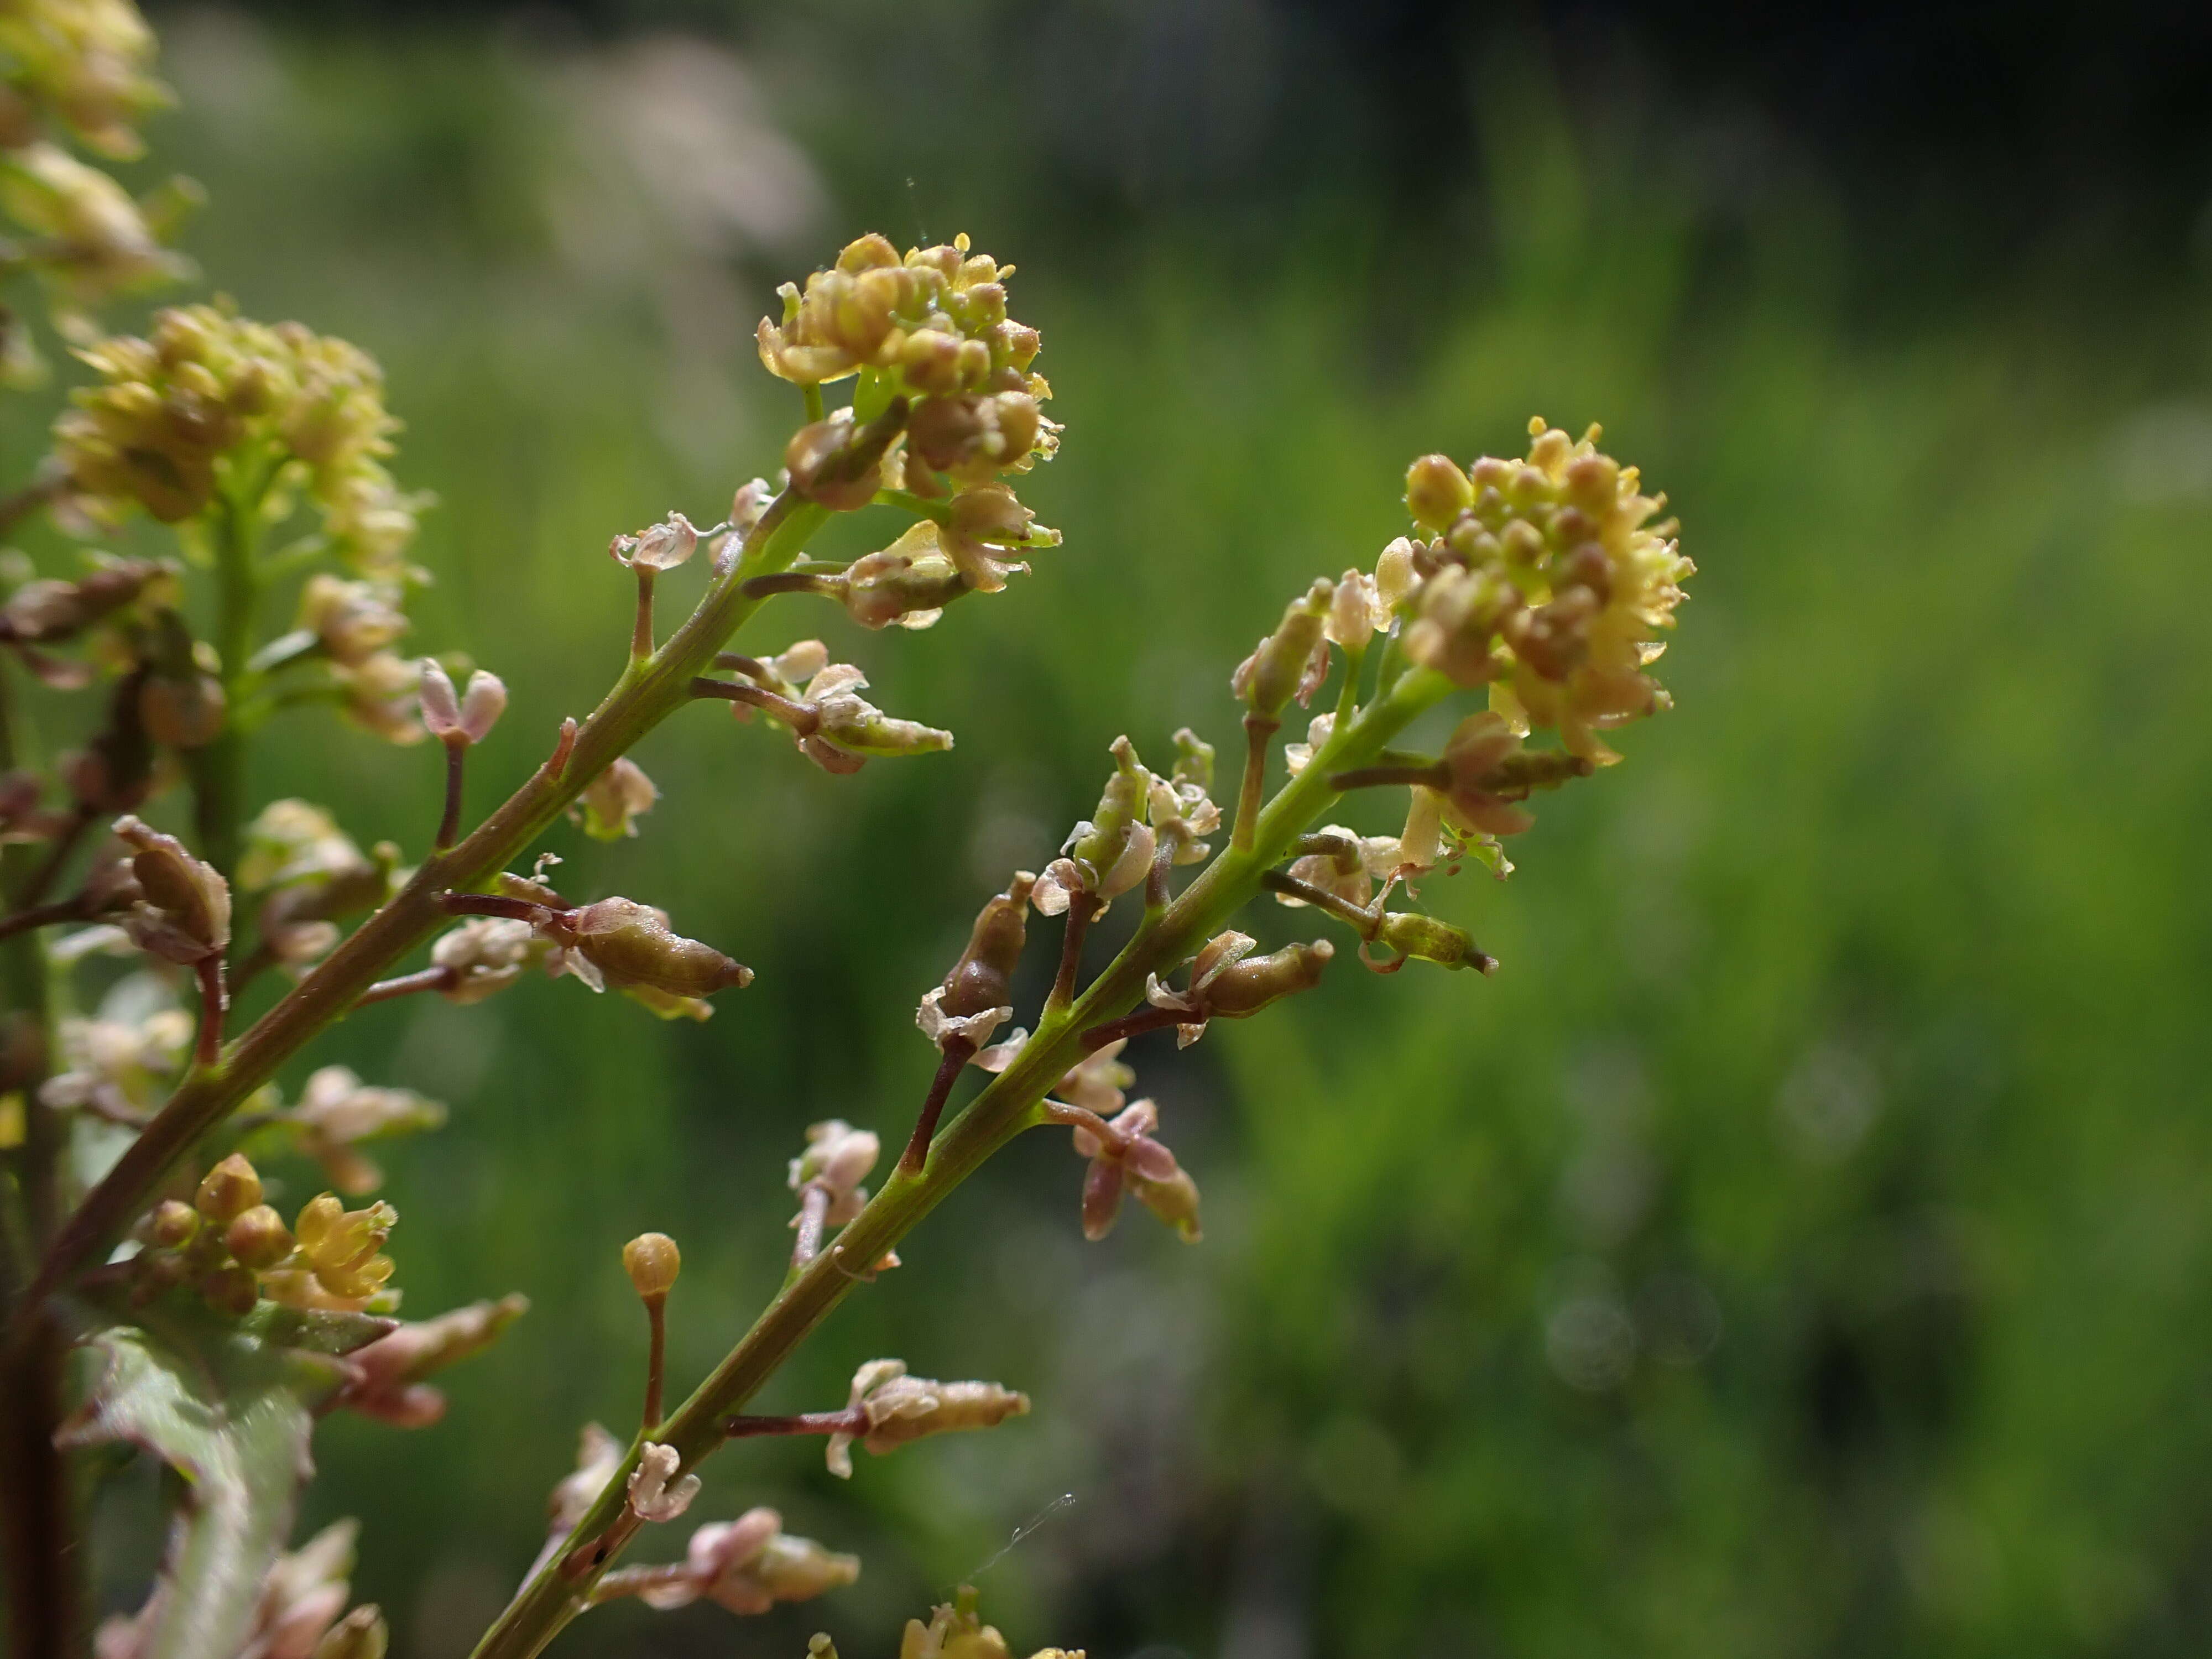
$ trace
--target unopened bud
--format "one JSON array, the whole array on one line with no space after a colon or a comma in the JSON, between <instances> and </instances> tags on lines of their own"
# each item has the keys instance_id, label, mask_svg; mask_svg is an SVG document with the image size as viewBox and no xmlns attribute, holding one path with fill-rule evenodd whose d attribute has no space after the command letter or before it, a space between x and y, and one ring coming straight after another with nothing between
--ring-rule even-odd
<instances>
[{"instance_id":1,"label":"unopened bud","mask_svg":"<svg viewBox=\"0 0 2212 1659\"><path fill-rule=\"evenodd\" d=\"M1290 604L1276 631L1263 640L1237 671L1231 685L1256 716L1265 719L1275 717L1297 690L1322 639L1334 596L1334 586L1325 579L1316 580L1307 593Z\"/></svg>"},{"instance_id":2,"label":"unopened bud","mask_svg":"<svg viewBox=\"0 0 2212 1659\"><path fill-rule=\"evenodd\" d=\"M578 799L585 830L593 840L615 841L637 835L635 819L653 807L659 794L656 786L636 763L626 757L618 757L586 785Z\"/></svg>"},{"instance_id":3,"label":"unopened bud","mask_svg":"<svg viewBox=\"0 0 2212 1659\"><path fill-rule=\"evenodd\" d=\"M155 742L177 749L199 748L214 740L223 729L228 702L219 680L206 673L192 673L179 678L156 675L148 678L139 693L139 714L148 733Z\"/></svg>"},{"instance_id":4,"label":"unopened bud","mask_svg":"<svg viewBox=\"0 0 2212 1659\"><path fill-rule=\"evenodd\" d=\"M1404 499L1410 516L1419 525L1437 533L1446 530L1474 501L1474 488L1466 473L1448 457L1434 453L1419 458L1408 467Z\"/></svg>"},{"instance_id":5,"label":"unopened bud","mask_svg":"<svg viewBox=\"0 0 2212 1659\"><path fill-rule=\"evenodd\" d=\"M147 1224L146 1235L149 1243L159 1248L176 1249L189 1242L198 1231L200 1218L193 1206L175 1200L165 1200L155 1208Z\"/></svg>"},{"instance_id":6,"label":"unopened bud","mask_svg":"<svg viewBox=\"0 0 2212 1659\"><path fill-rule=\"evenodd\" d=\"M483 742L504 711L508 696L502 680L487 671L479 670L472 672L460 704L459 729L471 744Z\"/></svg>"},{"instance_id":7,"label":"unopened bud","mask_svg":"<svg viewBox=\"0 0 2212 1659\"><path fill-rule=\"evenodd\" d=\"M681 1265L680 1251L674 1240L664 1233L648 1232L632 1239L623 1249L623 1265L639 1296L648 1302L665 1297L678 1279Z\"/></svg>"},{"instance_id":8,"label":"unopened bud","mask_svg":"<svg viewBox=\"0 0 2212 1659\"><path fill-rule=\"evenodd\" d=\"M227 948L230 937L231 898L228 884L214 868L192 856L175 837L158 833L133 816L117 819L112 831L135 849L131 867L144 896L122 923L136 945L167 960L187 966Z\"/></svg>"},{"instance_id":9,"label":"unopened bud","mask_svg":"<svg viewBox=\"0 0 2212 1659\"><path fill-rule=\"evenodd\" d=\"M293 1252L295 1240L274 1207L264 1203L249 1207L230 1221L224 1236L225 1247L238 1261L252 1270L271 1268Z\"/></svg>"},{"instance_id":10,"label":"unopened bud","mask_svg":"<svg viewBox=\"0 0 2212 1659\"><path fill-rule=\"evenodd\" d=\"M197 1285L203 1298L212 1310L240 1318L252 1310L258 1299L258 1288L252 1271L241 1265L232 1262L203 1275Z\"/></svg>"},{"instance_id":11,"label":"unopened bud","mask_svg":"<svg viewBox=\"0 0 2212 1659\"><path fill-rule=\"evenodd\" d=\"M199 1213L211 1222L225 1224L262 1202L262 1183L253 1166L242 1154L233 1153L214 1166L200 1182L194 1204Z\"/></svg>"},{"instance_id":12,"label":"unopened bud","mask_svg":"<svg viewBox=\"0 0 2212 1659\"><path fill-rule=\"evenodd\" d=\"M432 735L444 738L459 732L461 723L461 714L457 694L451 678L434 658L425 658L421 664L419 703L422 723Z\"/></svg>"}]
</instances>

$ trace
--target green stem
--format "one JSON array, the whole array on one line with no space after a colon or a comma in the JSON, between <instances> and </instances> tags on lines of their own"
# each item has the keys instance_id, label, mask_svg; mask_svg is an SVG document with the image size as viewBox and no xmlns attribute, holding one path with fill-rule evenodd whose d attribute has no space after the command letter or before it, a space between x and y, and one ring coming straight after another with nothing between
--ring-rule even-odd
<instances>
[{"instance_id":1,"label":"green stem","mask_svg":"<svg viewBox=\"0 0 2212 1659\"><path fill-rule=\"evenodd\" d=\"M1140 1000L1147 973L1181 961L1257 894L1263 875L1339 798L1328 781L1331 771L1368 760L1410 721L1450 692L1450 682L1430 670L1405 673L1354 721L1345 723L1321 753L1257 817L1249 846L1221 854L1070 1007L1049 1012L1013 1062L939 1133L919 1173L899 1168L832 1247L792 1279L724 1360L655 1433L657 1441L676 1447L688 1471L726 1438L726 1419L740 1410L861 1277L989 1157L1020 1131L1044 1121L1038 1103L1083 1056L1083 1031L1117 1018ZM590 1601L593 1585L635 1528L625 1521L627 1482L639 1455L636 1445L560 1550L527 1583L479 1643L472 1659L531 1659Z\"/></svg>"},{"instance_id":2,"label":"green stem","mask_svg":"<svg viewBox=\"0 0 2212 1659\"><path fill-rule=\"evenodd\" d=\"M631 665L579 731L563 767L541 769L455 848L427 859L410 882L255 1024L228 1045L216 1064L194 1067L144 1131L69 1219L44 1259L26 1299L35 1304L105 1253L144 1209L162 1179L208 1131L316 1035L350 1010L395 960L418 945L448 920L439 896L480 887L554 823L584 787L667 715L690 702L690 684L758 605L740 592L744 579L792 562L829 510L786 491L757 524L736 568L710 587L696 611L647 663Z\"/></svg>"},{"instance_id":3,"label":"green stem","mask_svg":"<svg viewBox=\"0 0 2212 1659\"><path fill-rule=\"evenodd\" d=\"M25 1308L11 1237L0 1241L0 1292L11 1319L23 1313L18 1338L0 1349L0 1571L4 1571L10 1652L22 1659L58 1659L83 1652L88 1636L88 1597L80 1515L67 1459L53 1443L65 1408L64 1381L69 1341L58 1314ZM20 1097L24 1138L10 1156L20 1204L22 1242L34 1251L44 1248L59 1225L64 1128L59 1114L40 1100L40 1087L49 1072L54 1024L49 960L35 932L22 931L0 942L0 1018L30 1028L6 1046L24 1061L9 1082ZM12 909L53 862L33 846L18 843L0 852L0 893ZM0 770L19 760L10 685L0 673ZM0 1216L0 1229L9 1229L16 1216Z\"/></svg>"}]
</instances>

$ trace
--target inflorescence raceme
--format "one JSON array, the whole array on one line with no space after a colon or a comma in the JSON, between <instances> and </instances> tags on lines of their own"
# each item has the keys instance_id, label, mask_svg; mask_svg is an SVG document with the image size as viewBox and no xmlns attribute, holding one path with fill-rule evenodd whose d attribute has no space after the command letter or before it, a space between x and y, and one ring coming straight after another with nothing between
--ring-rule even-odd
<instances>
[{"instance_id":1,"label":"inflorescence raceme","mask_svg":"<svg viewBox=\"0 0 2212 1659\"><path fill-rule=\"evenodd\" d=\"M402 657L416 512L386 467L396 428L367 355L295 325L261 325L218 303L162 312L146 338L115 335L81 349L97 376L57 425L49 502L86 532L140 511L177 529L184 562L98 558L76 579L21 582L0 604L0 647L48 685L112 678L105 726L48 781L25 769L0 778L0 825L12 848L4 939L73 925L36 959L57 975L104 951L137 954L143 992L56 1028L58 1067L18 1079L39 1112L94 1120L137 1141L55 1233L31 1300L70 1285L131 1341L159 1345L176 1311L255 1342L276 1315L310 1322L331 1366L317 1398L407 1426L436 1417L428 1372L490 1341L521 1310L514 1298L402 1326L386 1244L397 1218L362 1143L435 1127L442 1107L325 1066L289 1107L268 1078L340 1014L419 994L470 1006L538 971L623 993L662 1017L703 1018L752 971L637 898L574 899L510 867L563 811L597 840L636 839L660 792L623 750L654 723L700 700L780 731L828 773L949 749L953 735L870 703L865 672L812 637L761 656L727 648L736 625L772 600L828 599L863 629L928 627L968 595L998 592L1060 537L1035 522L1015 484L1060 447L1034 329L1008 315L1007 266L957 241L903 252L872 234L853 243L759 325L761 358L805 403L777 480L748 479L711 526L672 511L609 549L635 586L627 669L591 721L563 723L550 755L504 807L470 825L464 763L507 709L506 685L465 659ZM1602 735L1668 705L1650 672L1691 571L1634 470L1539 420L1522 457L1416 460L1403 486L1413 531L1337 577L1306 583L1229 679L1244 734L1218 802L1215 746L1186 726L1158 771L1121 737L1097 804L1040 872L1013 871L914 1017L937 1062L897 1160L878 1181L879 1133L825 1119L788 1165L793 1243L784 1291L696 1394L668 1409L667 1328L682 1254L662 1233L632 1239L623 1261L647 1316L647 1368L636 1437L626 1446L594 1425L554 1496L546 1549L479 1652L526 1655L586 1607L621 1597L665 1608L706 1599L748 1614L851 1583L859 1561L788 1534L765 1507L701 1526L668 1565L613 1567L628 1541L693 1506L701 1459L733 1438L820 1434L836 1474L930 1434L994 1427L1030 1411L1030 1396L993 1382L916 1378L896 1358L862 1365L842 1407L780 1417L746 1413L750 1396L837 1299L898 1264L897 1241L985 1155L1027 1127L1071 1133L1083 1233L1104 1238L1131 1198L1188 1242L1200 1238L1199 1186L1166 1143L1157 1103L1132 1098L1131 1043L1172 1026L1181 1046L1318 987L1345 938L1369 969L1497 967L1464 928L1414 908L1418 885L1472 859L1502 878L1532 799L1618 760ZM282 710L320 703L395 743L434 736L444 756L442 811L416 855L387 842L364 853L324 808L289 799L246 811L238 749ZM908 1628L901 1659L1008 1652L967 1595ZM876 550L845 563L805 557L805 539L831 515L870 508L903 521ZM257 1160L307 1158L331 1188L287 1216L265 1200ZM1263 891L1326 931L1269 949L1232 922ZM1059 922L1055 972L1025 1025L1018 987L1033 916ZM707 595L665 638L654 612L660 578L708 551ZM169 1582L114 1643L117 1654L153 1652L196 1588ZM106 99L63 87L86 131L113 137L147 95L125 76ZM1085 943L1121 899L1140 908L1119 957L1085 983ZM1480 691L1433 755L1393 746L1420 714ZM227 1042L231 998L267 973L282 988L247 1038ZM216 634L193 635L180 597L191 568L219 574ZM190 787L191 832L160 831L137 815L179 780ZM1347 827L1373 791L1403 792L1385 827ZM281 632L262 628L270 587L302 573ZM342 1584L319 1626L381 1643L374 1617L342 1623ZM248 1637L258 1602L234 1598L216 1613ZM963 1110L952 1100L972 1067L985 1081ZM285 1556L265 1571L325 1583Z\"/></svg>"}]
</instances>

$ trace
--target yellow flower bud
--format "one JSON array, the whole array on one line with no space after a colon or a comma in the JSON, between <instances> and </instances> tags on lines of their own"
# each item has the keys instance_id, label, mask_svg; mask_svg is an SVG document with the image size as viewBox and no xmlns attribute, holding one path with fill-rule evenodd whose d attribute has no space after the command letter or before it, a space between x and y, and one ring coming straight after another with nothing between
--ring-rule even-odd
<instances>
[{"instance_id":1,"label":"yellow flower bud","mask_svg":"<svg viewBox=\"0 0 2212 1659\"><path fill-rule=\"evenodd\" d=\"M200 1182L194 1204L199 1213L211 1222L225 1224L262 1202L262 1185L255 1168L242 1154L233 1153L216 1164Z\"/></svg>"},{"instance_id":2,"label":"yellow flower bud","mask_svg":"<svg viewBox=\"0 0 2212 1659\"><path fill-rule=\"evenodd\" d=\"M673 1239L659 1232L647 1232L630 1240L623 1249L623 1265L639 1296L648 1302L665 1297L677 1279L681 1267L680 1250Z\"/></svg>"},{"instance_id":3,"label":"yellow flower bud","mask_svg":"<svg viewBox=\"0 0 2212 1659\"><path fill-rule=\"evenodd\" d=\"M275 1208L263 1202L244 1211L231 1220L224 1234L225 1247L238 1261L249 1269L262 1270L272 1267L289 1255L295 1248L295 1240Z\"/></svg>"},{"instance_id":4,"label":"yellow flower bud","mask_svg":"<svg viewBox=\"0 0 2212 1659\"><path fill-rule=\"evenodd\" d=\"M1474 489L1466 473L1447 456L1432 453L1418 459L1408 467L1404 499L1410 515L1416 522L1433 532L1442 532L1474 503Z\"/></svg>"},{"instance_id":5,"label":"yellow flower bud","mask_svg":"<svg viewBox=\"0 0 2212 1659\"><path fill-rule=\"evenodd\" d=\"M192 1206L175 1200L164 1200L152 1212L146 1227L146 1236L149 1243L160 1248L174 1249L189 1243L198 1231L201 1218Z\"/></svg>"}]
</instances>

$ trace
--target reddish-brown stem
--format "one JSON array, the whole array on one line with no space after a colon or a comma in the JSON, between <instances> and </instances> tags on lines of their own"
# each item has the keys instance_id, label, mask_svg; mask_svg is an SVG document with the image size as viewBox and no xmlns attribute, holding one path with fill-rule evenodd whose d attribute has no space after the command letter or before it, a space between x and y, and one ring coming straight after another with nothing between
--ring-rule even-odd
<instances>
[{"instance_id":1,"label":"reddish-brown stem","mask_svg":"<svg viewBox=\"0 0 2212 1659\"><path fill-rule=\"evenodd\" d=\"M809 1182L802 1191L795 1238L791 1261L793 1270L804 1268L820 1253L831 1194L817 1182Z\"/></svg>"},{"instance_id":2,"label":"reddish-brown stem","mask_svg":"<svg viewBox=\"0 0 2212 1659\"><path fill-rule=\"evenodd\" d=\"M635 568L637 582L637 596L631 650L633 659L642 660L651 656L654 645L654 586L657 571L641 563Z\"/></svg>"},{"instance_id":3,"label":"reddish-brown stem","mask_svg":"<svg viewBox=\"0 0 2212 1659\"><path fill-rule=\"evenodd\" d=\"M819 726L819 717L812 707L790 700L762 686L741 684L702 677L692 679L690 689L694 697L721 699L762 708L786 724L801 737L811 735Z\"/></svg>"},{"instance_id":4,"label":"reddish-brown stem","mask_svg":"<svg viewBox=\"0 0 2212 1659\"><path fill-rule=\"evenodd\" d=\"M1098 1114L1081 1107L1047 1098L1038 1103L1042 1115L1051 1122L1091 1133L1109 1146L1119 1149L1126 1145L1127 1138Z\"/></svg>"},{"instance_id":5,"label":"reddish-brown stem","mask_svg":"<svg viewBox=\"0 0 2212 1659\"><path fill-rule=\"evenodd\" d=\"M433 966L411 974L392 977L375 983L362 994L354 1005L357 1008L417 993L445 991L457 985L460 977L459 969L446 966Z\"/></svg>"},{"instance_id":6,"label":"reddish-brown stem","mask_svg":"<svg viewBox=\"0 0 2212 1659\"><path fill-rule=\"evenodd\" d=\"M898 1163L901 1174L917 1175L925 1168L935 1130L951 1090L960 1073L976 1051L976 1045L963 1036L948 1036L943 1043L943 1056L908 1143Z\"/></svg>"},{"instance_id":7,"label":"reddish-brown stem","mask_svg":"<svg viewBox=\"0 0 2212 1659\"><path fill-rule=\"evenodd\" d=\"M224 965L219 951L200 958L193 966L201 990L202 1010L196 1048L196 1060L203 1066L214 1065L220 1056L224 1022L228 1005L224 980Z\"/></svg>"},{"instance_id":8,"label":"reddish-brown stem","mask_svg":"<svg viewBox=\"0 0 2212 1659\"><path fill-rule=\"evenodd\" d=\"M447 891L439 896L438 906L448 915L489 916L525 921L536 926L558 912L544 904L505 896L453 891Z\"/></svg>"},{"instance_id":9,"label":"reddish-brown stem","mask_svg":"<svg viewBox=\"0 0 2212 1659\"><path fill-rule=\"evenodd\" d=\"M560 778L576 744L579 728L574 717L565 717L561 727L555 749L542 769L544 775L556 780Z\"/></svg>"},{"instance_id":10,"label":"reddish-brown stem","mask_svg":"<svg viewBox=\"0 0 2212 1659\"><path fill-rule=\"evenodd\" d=\"M447 735L443 739L446 750L445 797L443 812L434 844L434 850L442 853L451 848L459 838L462 804L465 758L469 744L466 737L458 732Z\"/></svg>"},{"instance_id":11,"label":"reddish-brown stem","mask_svg":"<svg viewBox=\"0 0 2212 1659\"><path fill-rule=\"evenodd\" d=\"M21 909L0 920L0 939L20 933L57 923L82 920L86 914L83 896L80 895L70 898Z\"/></svg>"},{"instance_id":12,"label":"reddish-brown stem","mask_svg":"<svg viewBox=\"0 0 2212 1659\"><path fill-rule=\"evenodd\" d=\"M660 1424L663 1415L665 1349L665 1294L643 1297L648 1320L649 1335L647 1381L642 1412L642 1429L648 1434Z\"/></svg>"},{"instance_id":13,"label":"reddish-brown stem","mask_svg":"<svg viewBox=\"0 0 2212 1659\"><path fill-rule=\"evenodd\" d=\"M66 474L58 472L51 476L40 478L0 499L0 533L4 533L21 520L58 497L68 483Z\"/></svg>"},{"instance_id":14,"label":"reddish-brown stem","mask_svg":"<svg viewBox=\"0 0 2212 1659\"><path fill-rule=\"evenodd\" d=\"M1376 764L1333 774L1328 780L1331 789L1341 793L1360 788L1393 785L1419 785L1436 788L1448 787L1451 781L1449 768L1441 762L1425 764L1393 763Z\"/></svg>"},{"instance_id":15,"label":"reddish-brown stem","mask_svg":"<svg viewBox=\"0 0 2212 1659\"><path fill-rule=\"evenodd\" d=\"M1068 1006L1073 1000L1084 941L1097 913L1094 900L1087 890L1079 890L1070 895L1062 938L1060 955L1055 980L1045 1006L1048 1012Z\"/></svg>"},{"instance_id":16,"label":"reddish-brown stem","mask_svg":"<svg viewBox=\"0 0 2212 1659\"><path fill-rule=\"evenodd\" d=\"M61 1318L49 1310L33 1311L33 1324L12 1351L0 1349L0 1482L4 1482L7 1501L0 1505L0 1543L8 1561L8 1623L12 1652L31 1659L80 1653L88 1635L88 1610L78 1601L82 1573L70 1570L71 1554L82 1548L69 1469L52 1437L67 1412L66 1369L71 1340Z\"/></svg>"},{"instance_id":17,"label":"reddish-brown stem","mask_svg":"<svg viewBox=\"0 0 2212 1659\"><path fill-rule=\"evenodd\" d=\"M738 1415L724 1419L720 1426L726 1437L738 1438L769 1436L831 1435L840 1433L865 1435L871 1426L866 1408L854 1407L843 1410L778 1416Z\"/></svg>"},{"instance_id":18,"label":"reddish-brown stem","mask_svg":"<svg viewBox=\"0 0 2212 1659\"><path fill-rule=\"evenodd\" d=\"M1269 740L1280 726L1279 720L1249 712L1243 720L1248 738L1248 751L1231 837L1232 848L1242 852L1251 848L1262 800Z\"/></svg>"},{"instance_id":19,"label":"reddish-brown stem","mask_svg":"<svg viewBox=\"0 0 2212 1659\"><path fill-rule=\"evenodd\" d=\"M1292 897L1340 918L1359 932L1363 939L1372 939L1380 924L1382 913L1380 904L1371 909L1356 904L1340 896L1281 871L1268 871L1261 874L1261 884L1269 891Z\"/></svg>"},{"instance_id":20,"label":"reddish-brown stem","mask_svg":"<svg viewBox=\"0 0 2212 1659\"><path fill-rule=\"evenodd\" d=\"M38 904L59 875L76 847L97 815L89 807L79 806L73 811L70 820L55 838L46 857L26 880L15 898L20 908L28 908Z\"/></svg>"},{"instance_id":21,"label":"reddish-brown stem","mask_svg":"<svg viewBox=\"0 0 2212 1659\"><path fill-rule=\"evenodd\" d=\"M749 599L759 599L782 593L804 592L811 593L825 592L822 578L809 573L793 571L770 574L750 579L742 585L742 591Z\"/></svg>"},{"instance_id":22,"label":"reddish-brown stem","mask_svg":"<svg viewBox=\"0 0 2212 1659\"><path fill-rule=\"evenodd\" d=\"M1084 1030L1081 1039L1086 1051L1094 1050L1113 1042L1172 1025L1195 1022L1202 1017L1192 1012L1170 1010L1148 1006L1121 1018Z\"/></svg>"},{"instance_id":23,"label":"reddish-brown stem","mask_svg":"<svg viewBox=\"0 0 2212 1659\"><path fill-rule=\"evenodd\" d=\"M755 658L732 650L716 653L713 665L719 670L738 672L763 684L768 683L772 677L766 665Z\"/></svg>"}]
</instances>

